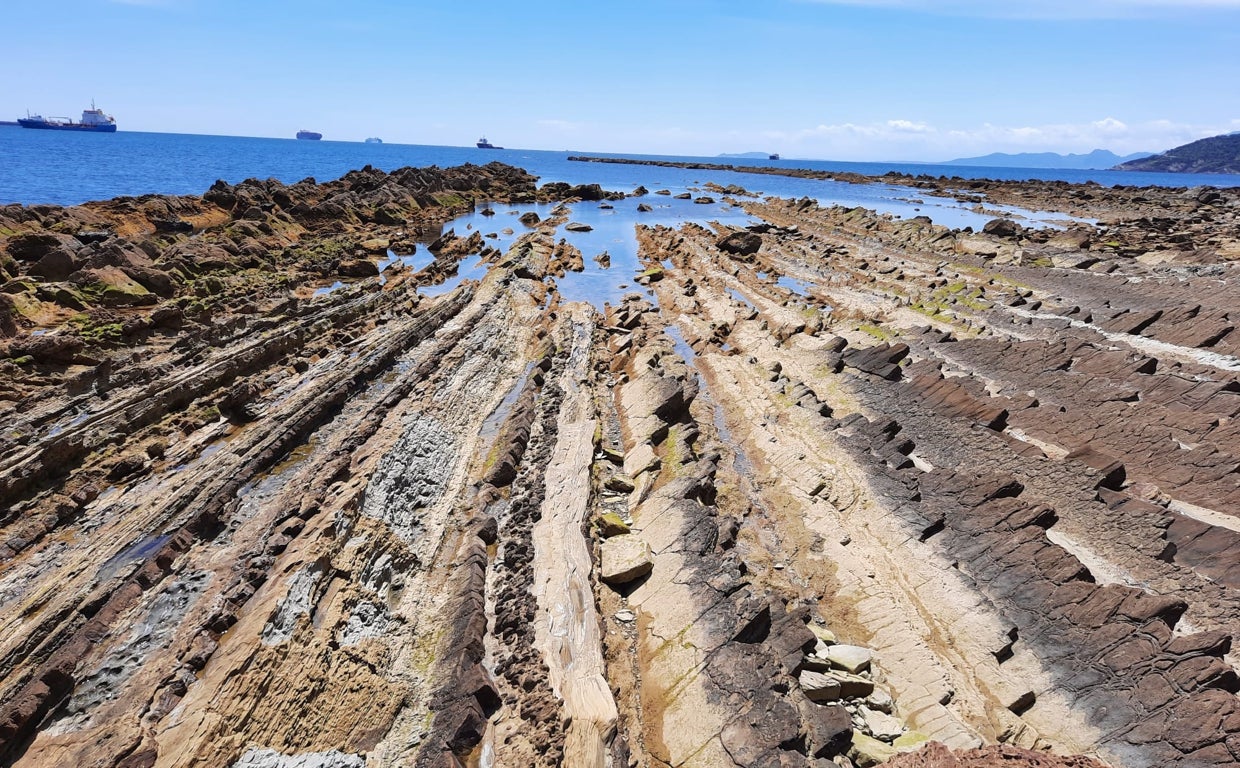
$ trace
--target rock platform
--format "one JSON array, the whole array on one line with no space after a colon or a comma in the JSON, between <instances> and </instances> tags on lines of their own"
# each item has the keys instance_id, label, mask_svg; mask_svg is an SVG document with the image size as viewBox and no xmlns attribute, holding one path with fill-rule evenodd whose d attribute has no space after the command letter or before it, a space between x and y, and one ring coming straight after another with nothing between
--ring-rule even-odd
<instances>
[{"instance_id":1,"label":"rock platform","mask_svg":"<svg viewBox=\"0 0 1240 768\"><path fill-rule=\"evenodd\" d=\"M122 198L74 207L0 205L0 764L22 766L627 766L1190 767L1240 764L1240 683L1232 650L1240 609L1240 192L884 177L987 206L1034 206L1064 215L1058 230L998 218L979 232L717 186L754 224L634 225L639 265L632 274L560 237L580 205L619 207L627 193L538 181L522 170L496 163L447 169L359 170L334 181L218 183L201 196ZM557 203L521 218L511 245L443 225L477 208ZM564 301L560 289L592 263L638 289L603 307ZM460 277L475 258L483 278Z\"/></svg>"}]
</instances>

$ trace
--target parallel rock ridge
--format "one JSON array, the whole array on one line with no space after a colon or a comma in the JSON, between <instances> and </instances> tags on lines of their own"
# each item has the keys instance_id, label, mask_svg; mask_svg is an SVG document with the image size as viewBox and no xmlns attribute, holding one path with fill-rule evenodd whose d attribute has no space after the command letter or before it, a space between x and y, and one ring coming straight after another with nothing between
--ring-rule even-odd
<instances>
[{"instance_id":1,"label":"parallel rock ridge","mask_svg":"<svg viewBox=\"0 0 1240 768\"><path fill-rule=\"evenodd\" d=\"M239 768L394 766L999 766L1219 766L1240 763L1240 683L1230 645L1240 622L1240 194L1229 191L883 177L980 206L1034 206L1064 215L1062 230L998 218L977 232L801 200L759 199L733 183L654 193L745 212L753 224L641 225L647 191L549 183L495 162L479 167L355 171L335 181L217 183L202 196L123 198L76 207L0 206L0 764L26 766L235 766ZM619 246L594 254L565 235L588 235L587 210L633 217L636 270ZM593 270L637 290L606 306L565 302L560 287ZM512 210L511 241L451 221Z\"/></svg>"}]
</instances>

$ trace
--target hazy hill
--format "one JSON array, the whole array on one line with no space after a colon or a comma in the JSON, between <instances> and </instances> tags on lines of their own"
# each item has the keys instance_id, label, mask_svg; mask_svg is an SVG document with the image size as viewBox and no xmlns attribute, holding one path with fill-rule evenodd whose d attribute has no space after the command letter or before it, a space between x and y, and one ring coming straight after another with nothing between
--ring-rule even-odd
<instances>
[{"instance_id":1,"label":"hazy hill","mask_svg":"<svg viewBox=\"0 0 1240 768\"><path fill-rule=\"evenodd\" d=\"M1150 171L1180 173L1240 173L1240 132L1202 139L1147 158L1126 162L1118 166L1117 170L1136 171Z\"/></svg>"},{"instance_id":2,"label":"hazy hill","mask_svg":"<svg viewBox=\"0 0 1240 768\"><path fill-rule=\"evenodd\" d=\"M1060 169L1109 169L1121 163L1139 158L1147 157L1153 153L1144 152L1121 156L1107 150L1098 149L1086 154L1061 154L1049 152L1037 153L995 153L978 157L963 158L947 161L943 164L950 165Z\"/></svg>"},{"instance_id":3,"label":"hazy hill","mask_svg":"<svg viewBox=\"0 0 1240 768\"><path fill-rule=\"evenodd\" d=\"M766 159L769 153L763 152L745 152L743 153L722 153L716 156L722 158L734 158L757 159Z\"/></svg>"}]
</instances>

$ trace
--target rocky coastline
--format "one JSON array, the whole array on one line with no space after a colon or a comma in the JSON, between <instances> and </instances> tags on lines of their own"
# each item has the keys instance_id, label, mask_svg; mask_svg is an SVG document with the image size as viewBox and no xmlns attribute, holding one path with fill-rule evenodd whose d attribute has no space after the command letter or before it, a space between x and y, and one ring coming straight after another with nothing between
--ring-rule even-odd
<instances>
[{"instance_id":1,"label":"rocky coastline","mask_svg":"<svg viewBox=\"0 0 1240 768\"><path fill-rule=\"evenodd\" d=\"M334 181L216 183L201 196L120 198L73 207L0 205L0 764L342 768L369 766L927 766L1065 768L1235 765L1240 759L1240 679L1232 649L1240 607L1240 191L844 174L692 163L683 167L902 185L990 209L1012 205L1062 213L1060 229L996 217L980 231L714 186L691 194L744 211L755 224L643 224L648 191L543 183L519 168L493 163L449 168L360 169ZM576 211L633 204L637 266L568 243ZM602 307L566 300L560 290L592 263L633 291ZM444 229L454 218L511 204L490 231Z\"/></svg>"}]
</instances>

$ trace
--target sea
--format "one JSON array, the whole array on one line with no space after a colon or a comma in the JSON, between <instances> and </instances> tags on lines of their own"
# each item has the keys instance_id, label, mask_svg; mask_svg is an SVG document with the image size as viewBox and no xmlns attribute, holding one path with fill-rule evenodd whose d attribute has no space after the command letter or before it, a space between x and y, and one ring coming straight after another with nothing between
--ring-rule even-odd
<instances>
[{"instance_id":1,"label":"sea","mask_svg":"<svg viewBox=\"0 0 1240 768\"><path fill-rule=\"evenodd\" d=\"M710 181L723 187L736 184L756 196L815 199L821 205L859 206L901 218L924 216L945 227L978 229L997 215L1012 217L1026 226L1060 228L1072 225L1073 218L1059 213L971 202L953 196L884 182L864 184L773 175L652 166L568 161L569 155L578 155L819 169L879 176L890 171L939 177L1058 180L1116 185L1187 187L1240 185L1238 176L999 168L921 164L602 154L588 151L550 151L194 135L120 131L114 134L69 133L0 126L0 204L75 204L121 196L202 194L218 179L234 184L249 178L275 178L290 184L310 177L322 183L368 165L388 171L407 166L451 166L499 161L524 168L539 177L539 182L598 183L606 189L628 192L639 186L672 194L627 198L609 203L579 203L572 206L571 220L589 225L589 232L557 231L585 255L585 269L558 280L558 289L568 301L590 301L600 308L634 289L633 275L641 270L635 224L679 226L685 224L745 226L756 222L743 210L705 187ZM480 206L443 225L441 232L481 231L493 247L507 248L524 229L516 220L528 210L545 217L550 207L543 204L505 205L497 202ZM456 275L441 284L421 288L429 295L454 289L462 280L480 278L488 267L476 253L461 264ZM426 267L427 251L406 255L390 253L379 266L382 271L398 262L415 270ZM350 288L350 281L327 281L316 291L321 294ZM806 286L788 285L794 293L807 293ZM637 210L643 200L652 210ZM687 200L674 197L688 191Z\"/></svg>"},{"instance_id":2,"label":"sea","mask_svg":"<svg viewBox=\"0 0 1240 768\"><path fill-rule=\"evenodd\" d=\"M122 131L112 134L42 131L0 125L0 203L68 205L120 196L155 194L201 194L219 178L234 184L248 178L274 178L289 183L310 177L323 182L368 165L388 171L407 166L451 166L497 160L527 169L545 182L598 183L609 189L630 190L637 186L682 190L711 181L723 186L734 184L769 195L800 197L871 207L884 200L896 203L911 197L909 189L762 175L644 166L569 162L571 154L644 159L778 166L881 175L890 171L937 176L1015 180L1038 179L1118 185L1187 187L1202 186L1240 186L1240 176L975 167L908 163L870 163L788 159L773 161L763 159L605 154L586 150L552 151L333 141L319 141ZM895 205L894 213L905 214L912 211Z\"/></svg>"}]
</instances>

